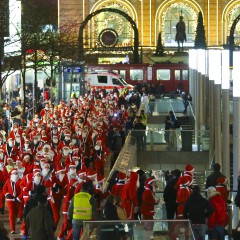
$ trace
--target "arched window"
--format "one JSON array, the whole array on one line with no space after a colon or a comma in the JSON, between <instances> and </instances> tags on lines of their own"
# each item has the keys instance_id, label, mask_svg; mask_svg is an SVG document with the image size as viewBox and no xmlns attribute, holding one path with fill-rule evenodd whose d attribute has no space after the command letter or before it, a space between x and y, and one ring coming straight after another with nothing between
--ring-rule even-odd
<instances>
[{"instance_id":1,"label":"arched window","mask_svg":"<svg viewBox=\"0 0 240 240\"><path fill-rule=\"evenodd\" d=\"M231 27L234 21L240 14L240 4L239 4L235 6L234 7L230 12L228 18L229 19L228 22L228 35L229 35ZM234 34L234 41L236 45L240 45L240 21L239 21L236 26Z\"/></svg>"},{"instance_id":2,"label":"arched window","mask_svg":"<svg viewBox=\"0 0 240 240\"><path fill-rule=\"evenodd\" d=\"M178 22L181 15L183 16L183 21L185 22L186 30L186 34L187 42L184 43L185 46L194 46L194 41L197 22L197 13L195 12L193 8L186 4L177 2L169 6L163 14L162 17L162 29L164 45L167 46L177 46L177 44L175 41L176 29L176 25Z\"/></svg>"}]
</instances>

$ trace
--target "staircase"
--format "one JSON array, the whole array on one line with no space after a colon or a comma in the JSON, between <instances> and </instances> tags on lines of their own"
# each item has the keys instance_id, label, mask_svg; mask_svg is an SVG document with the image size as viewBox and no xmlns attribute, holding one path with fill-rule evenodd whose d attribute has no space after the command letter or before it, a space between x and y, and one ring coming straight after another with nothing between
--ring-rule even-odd
<instances>
[{"instance_id":1,"label":"staircase","mask_svg":"<svg viewBox=\"0 0 240 240\"><path fill-rule=\"evenodd\" d=\"M199 186L201 191L204 191L205 190L206 176L204 171L200 171L196 172L195 170L194 174L193 185L197 185Z\"/></svg>"}]
</instances>

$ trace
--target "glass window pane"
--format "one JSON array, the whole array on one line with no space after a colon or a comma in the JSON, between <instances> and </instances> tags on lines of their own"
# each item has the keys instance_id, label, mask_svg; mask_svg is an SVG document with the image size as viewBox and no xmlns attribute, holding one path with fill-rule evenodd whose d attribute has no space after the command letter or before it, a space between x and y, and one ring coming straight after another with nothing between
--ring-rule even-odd
<instances>
[{"instance_id":1,"label":"glass window pane","mask_svg":"<svg viewBox=\"0 0 240 240\"><path fill-rule=\"evenodd\" d=\"M120 81L119 79L113 78L112 77L112 81L113 85L123 86L123 85Z\"/></svg>"},{"instance_id":2,"label":"glass window pane","mask_svg":"<svg viewBox=\"0 0 240 240\"><path fill-rule=\"evenodd\" d=\"M182 70L182 80L188 80L188 70Z\"/></svg>"},{"instance_id":3,"label":"glass window pane","mask_svg":"<svg viewBox=\"0 0 240 240\"><path fill-rule=\"evenodd\" d=\"M107 76L96 76L98 77L98 81L99 83L103 83L107 84Z\"/></svg>"},{"instance_id":4,"label":"glass window pane","mask_svg":"<svg viewBox=\"0 0 240 240\"><path fill-rule=\"evenodd\" d=\"M143 79L143 70L141 69L131 69L130 72L130 80L135 80L142 81Z\"/></svg>"},{"instance_id":5,"label":"glass window pane","mask_svg":"<svg viewBox=\"0 0 240 240\"><path fill-rule=\"evenodd\" d=\"M123 80L124 79L125 81L126 77L126 70L120 70L120 74Z\"/></svg>"},{"instance_id":6,"label":"glass window pane","mask_svg":"<svg viewBox=\"0 0 240 240\"><path fill-rule=\"evenodd\" d=\"M162 80L166 81L170 80L170 70L168 69L158 69L157 72L157 80Z\"/></svg>"},{"instance_id":7,"label":"glass window pane","mask_svg":"<svg viewBox=\"0 0 240 240\"><path fill-rule=\"evenodd\" d=\"M180 70L175 70L175 80L180 80Z\"/></svg>"}]
</instances>

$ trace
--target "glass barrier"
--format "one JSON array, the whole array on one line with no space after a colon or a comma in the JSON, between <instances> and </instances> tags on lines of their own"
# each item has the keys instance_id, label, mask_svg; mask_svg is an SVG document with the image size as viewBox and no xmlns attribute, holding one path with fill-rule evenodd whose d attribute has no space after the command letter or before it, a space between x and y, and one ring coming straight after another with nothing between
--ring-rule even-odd
<instances>
[{"instance_id":1,"label":"glass barrier","mask_svg":"<svg viewBox=\"0 0 240 240\"><path fill-rule=\"evenodd\" d=\"M146 130L131 130L132 141L136 141L135 142L137 146L137 150L150 150L155 151L153 150L162 151L209 151L209 130L201 130L197 131L193 130L182 130L181 128L177 129L165 130L160 128L160 129L154 128L156 129L148 129Z\"/></svg>"},{"instance_id":2,"label":"glass barrier","mask_svg":"<svg viewBox=\"0 0 240 240\"><path fill-rule=\"evenodd\" d=\"M83 232L81 240L90 240L88 239L97 240L117 240L121 239L132 240L195 240L189 220L140 220L138 221L85 221L83 227Z\"/></svg>"}]
</instances>

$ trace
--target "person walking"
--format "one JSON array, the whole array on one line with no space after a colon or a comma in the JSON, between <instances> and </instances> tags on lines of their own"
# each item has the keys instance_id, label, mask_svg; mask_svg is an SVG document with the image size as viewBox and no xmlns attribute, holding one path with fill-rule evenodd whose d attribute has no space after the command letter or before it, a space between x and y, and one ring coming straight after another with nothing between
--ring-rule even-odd
<instances>
[{"instance_id":1,"label":"person walking","mask_svg":"<svg viewBox=\"0 0 240 240\"><path fill-rule=\"evenodd\" d=\"M193 187L193 191L189 198L188 199L185 204L183 216L184 219L188 219L191 221L193 232L195 239L201 240L205 240L206 228L206 218L210 216L213 212L213 208L207 199L205 199L200 193L200 189L197 185Z\"/></svg>"},{"instance_id":2,"label":"person walking","mask_svg":"<svg viewBox=\"0 0 240 240\"><path fill-rule=\"evenodd\" d=\"M164 190L163 196L166 208L167 215L167 219L174 219L174 216L176 216L177 210L177 205L176 201L177 191L175 187L176 183L177 183L179 178L181 175L181 171L177 169L175 169L172 175L173 175L172 179L168 182Z\"/></svg>"},{"instance_id":3,"label":"person walking","mask_svg":"<svg viewBox=\"0 0 240 240\"><path fill-rule=\"evenodd\" d=\"M220 169L221 171L221 165L219 163L215 163L213 166L213 170L214 170L212 174L211 174L207 177L205 189L207 189L212 186L215 187L217 184L217 179L222 177L226 177L221 173Z\"/></svg>"},{"instance_id":4,"label":"person walking","mask_svg":"<svg viewBox=\"0 0 240 240\"><path fill-rule=\"evenodd\" d=\"M84 182L83 181L81 190L79 193L75 194L73 198L70 203L68 210L68 223L72 223L73 229L73 240L79 240L80 236L83 226L83 221L97 220L97 211L96 202L93 196L89 193L90 191L90 183L88 182Z\"/></svg>"},{"instance_id":5,"label":"person walking","mask_svg":"<svg viewBox=\"0 0 240 240\"><path fill-rule=\"evenodd\" d=\"M225 238L225 226L227 225L228 217L227 213L226 204L219 192L218 191L217 192L215 187L209 187L207 190L207 197L214 210L212 214L208 217L208 232L209 240L224 240Z\"/></svg>"},{"instance_id":6,"label":"person walking","mask_svg":"<svg viewBox=\"0 0 240 240\"><path fill-rule=\"evenodd\" d=\"M38 205L30 210L28 214L26 219L26 223L30 226L30 239L39 240L53 240L54 238L54 222L53 217L46 205L47 201L47 196L43 194L38 196Z\"/></svg>"}]
</instances>

